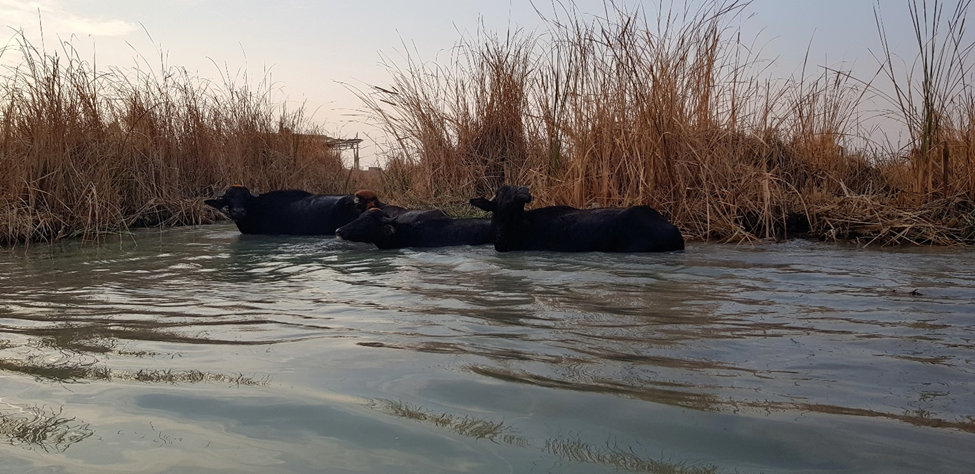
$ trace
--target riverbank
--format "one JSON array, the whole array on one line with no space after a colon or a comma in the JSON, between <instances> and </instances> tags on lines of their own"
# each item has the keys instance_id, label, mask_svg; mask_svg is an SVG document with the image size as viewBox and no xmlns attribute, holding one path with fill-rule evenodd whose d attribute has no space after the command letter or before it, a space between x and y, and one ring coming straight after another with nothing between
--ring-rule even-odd
<instances>
[{"instance_id":1,"label":"riverbank","mask_svg":"<svg viewBox=\"0 0 975 474\"><path fill-rule=\"evenodd\" d=\"M245 75L240 85L231 81L220 84L205 81L178 67L164 67L159 71L98 69L78 56L67 42L55 53L41 51L21 37L2 51L8 56L19 53L22 57L19 66L5 69L0 89L0 245L74 238L96 238L101 234L143 226L196 224L212 221L217 215L201 202L235 183L246 183L249 188L264 191L283 188L300 188L319 193L342 192L355 186L352 174L342 166L340 152L332 148L323 134L306 121L304 109L289 110L272 102L273 88L265 81L252 88Z\"/></svg>"},{"instance_id":2,"label":"riverbank","mask_svg":"<svg viewBox=\"0 0 975 474\"><path fill-rule=\"evenodd\" d=\"M763 77L762 59L752 55L732 26L748 2L711 2L683 17L661 9L655 24L640 12L613 11L608 18L549 22L547 31L500 36L489 31L458 43L452 63L389 65L392 86L359 93L365 108L390 141L382 153L383 179L359 179L367 174L349 171L302 109L290 110L274 103L268 81L217 84L196 78L177 66L156 71L97 71L65 42L56 54L39 50L22 37L3 53L23 55L20 67L5 70L0 91L0 245L96 236L133 227L206 223L220 217L201 202L236 182L260 191L295 187L318 193L346 193L362 187L374 188L388 202L411 207L438 207L458 216L475 213L467 204L471 197L490 196L503 183L530 186L537 206L563 204L584 207L651 205L670 218L690 241L741 241L803 237L880 244L950 245L975 243L975 105L970 68L947 66L971 64L967 39L955 20L966 16L964 7L950 16L914 17L920 32L935 24L949 24L930 39L918 36L920 67L900 71L888 55L881 77L892 83L893 93L874 87L874 80L827 68L817 75L785 79ZM879 101L888 108L870 112L906 127L907 144L880 142L860 118Z\"/></svg>"},{"instance_id":3,"label":"riverbank","mask_svg":"<svg viewBox=\"0 0 975 474\"><path fill-rule=\"evenodd\" d=\"M942 245L975 242L975 97L972 87L970 43L961 27L967 8L945 13L942 8L919 16L916 2L910 12L917 28L918 58L912 70L888 53L876 78L854 78L849 72L810 64L811 75L781 79L764 75L766 62L741 38L735 25L746 12L747 2L707 2L696 12L608 10L607 17L587 17L571 9L539 32L482 32L455 45L450 64L430 64L408 58L406 64L387 64L394 85L359 94L393 142L389 145L387 191L395 199L418 206L449 202L462 203L472 196L490 196L502 182L530 186L538 205L569 204L577 207L651 205L674 221L689 240L736 241L806 235L826 240L856 240L864 243ZM879 130L865 116L903 131L907 143L889 143L890 130ZM882 20L878 20L879 43L887 45Z\"/></svg>"}]
</instances>

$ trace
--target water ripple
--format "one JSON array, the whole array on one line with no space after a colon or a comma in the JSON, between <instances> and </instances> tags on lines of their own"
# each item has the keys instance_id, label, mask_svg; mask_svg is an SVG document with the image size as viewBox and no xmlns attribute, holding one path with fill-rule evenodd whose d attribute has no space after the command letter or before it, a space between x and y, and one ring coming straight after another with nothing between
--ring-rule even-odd
<instances>
[{"instance_id":1,"label":"water ripple","mask_svg":"<svg viewBox=\"0 0 975 474\"><path fill-rule=\"evenodd\" d=\"M0 259L0 370L67 384L100 381L156 383L235 383L264 387L273 385L274 373L293 370L288 363L261 355L306 341L307 347L329 346L352 360L394 360L411 355L440 357L443 365L481 379L560 391L590 393L701 412L750 416L773 412L878 419L917 427L975 433L975 275L969 250L869 250L804 242L748 247L692 244L685 253L650 255L497 253L489 247L384 251L327 238L254 238L202 228L110 247L32 249L27 257L10 254ZM454 418L443 426L461 432L468 429Z\"/></svg>"}]
</instances>

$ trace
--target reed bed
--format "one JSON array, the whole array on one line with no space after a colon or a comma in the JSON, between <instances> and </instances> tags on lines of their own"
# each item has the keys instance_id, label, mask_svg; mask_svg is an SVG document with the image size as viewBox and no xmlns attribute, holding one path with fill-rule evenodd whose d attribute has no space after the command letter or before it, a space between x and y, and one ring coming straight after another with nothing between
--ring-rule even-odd
<instances>
[{"instance_id":1,"label":"reed bed","mask_svg":"<svg viewBox=\"0 0 975 474\"><path fill-rule=\"evenodd\" d=\"M583 207L649 204L665 214L692 240L743 241L809 235L827 240L853 239L867 243L955 244L975 242L975 98L971 53L964 27L971 0L960 0L950 9L937 0L909 2L919 59L906 67L892 57L879 13L876 27L886 56L879 77L854 79L847 71L810 67L797 78L768 78L760 46L744 43L733 25L747 10L748 2L714 0L683 10L660 6L657 11L626 10L609 1L599 17L586 17L569 3L538 32L479 33L475 38L462 38L446 64L429 64L410 55L403 66L388 64L393 85L358 93L373 121L391 138L384 151L386 170L378 185L370 174L343 169L339 152L328 147L300 108L293 112L272 102L273 87L265 79L252 89L245 74L215 83L194 77L178 67L98 71L65 42L55 54L38 49L21 36L0 52L5 67L0 90L0 245L74 237L91 238L136 226L192 224L212 221L216 216L201 200L236 182L258 190L301 188L320 193L347 192L362 186L378 188L385 200L411 206L435 206L457 214L474 213L465 202L472 196L490 196L501 183L528 185L536 196L535 206L561 203ZM897 121L907 129L910 139L906 146L878 143L863 119L872 113ZM893 88L876 87L880 79Z\"/></svg>"},{"instance_id":2,"label":"reed bed","mask_svg":"<svg viewBox=\"0 0 975 474\"><path fill-rule=\"evenodd\" d=\"M754 44L744 44L732 24L744 14L748 1L711 1L696 9L625 10L607 1L603 16L586 18L569 4L538 33L510 32L503 36L483 31L456 44L449 64L430 64L408 55L404 65L387 64L393 85L359 93L374 121L390 136L383 193L401 204L462 209L470 196L490 196L502 182L530 186L536 199L533 205L567 204L579 207L651 205L672 219L689 239L727 241L782 238L803 234L831 240L855 239L867 243L953 244L975 242L975 169L972 142L975 137L975 98L963 20L970 2L964 1L944 19L940 2L911 3L921 60L914 69L899 70L888 49L883 78L889 79L896 92L883 94L873 78L852 78L848 72L822 68L785 81L762 77L767 64ZM865 107L878 101L888 105L880 114L906 125L912 138L905 148L877 142L864 124ZM886 34L878 14L878 32L883 40Z\"/></svg>"},{"instance_id":3,"label":"reed bed","mask_svg":"<svg viewBox=\"0 0 975 474\"><path fill-rule=\"evenodd\" d=\"M305 120L303 108L292 112L271 102L273 87L265 80L252 89L246 76L228 77L220 84L198 79L182 69L163 65L157 70L97 70L66 43L55 54L39 50L21 35L0 53L6 65L0 85L0 245L75 237L90 238L136 226L194 224L212 221L217 215L201 202L235 182L261 191L295 187L317 192L339 192L353 186L340 157Z\"/></svg>"}]
</instances>

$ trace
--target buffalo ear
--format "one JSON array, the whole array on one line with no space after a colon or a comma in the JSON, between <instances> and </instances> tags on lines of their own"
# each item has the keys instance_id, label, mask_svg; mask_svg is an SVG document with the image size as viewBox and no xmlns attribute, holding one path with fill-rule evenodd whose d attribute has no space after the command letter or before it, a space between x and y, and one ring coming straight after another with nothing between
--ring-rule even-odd
<instances>
[{"instance_id":1,"label":"buffalo ear","mask_svg":"<svg viewBox=\"0 0 975 474\"><path fill-rule=\"evenodd\" d=\"M383 224L383 234L387 236L389 236L395 233L396 231L395 227L394 226L389 224L385 224L384 226Z\"/></svg>"},{"instance_id":2,"label":"buffalo ear","mask_svg":"<svg viewBox=\"0 0 975 474\"><path fill-rule=\"evenodd\" d=\"M219 210L226 206L227 204L225 199L208 199L203 202L207 205L215 208Z\"/></svg>"},{"instance_id":3,"label":"buffalo ear","mask_svg":"<svg viewBox=\"0 0 975 474\"><path fill-rule=\"evenodd\" d=\"M482 198L474 198L470 200L470 204L473 206L488 212L494 212L496 209L496 203L492 201Z\"/></svg>"}]
</instances>

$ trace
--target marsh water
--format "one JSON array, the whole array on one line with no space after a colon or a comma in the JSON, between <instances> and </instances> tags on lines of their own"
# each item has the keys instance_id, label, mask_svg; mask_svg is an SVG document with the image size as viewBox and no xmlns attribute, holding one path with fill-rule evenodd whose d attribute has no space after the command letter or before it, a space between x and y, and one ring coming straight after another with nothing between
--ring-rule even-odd
<instances>
[{"instance_id":1,"label":"marsh water","mask_svg":"<svg viewBox=\"0 0 975 474\"><path fill-rule=\"evenodd\" d=\"M98 244L74 242L4 250L0 258L0 472L206 472L573 473L972 472L975 467L975 253L972 249L878 249L800 241L746 245L690 244L685 252L662 254L496 253L491 246L387 251L331 238L241 236L231 224L139 232Z\"/></svg>"}]
</instances>

